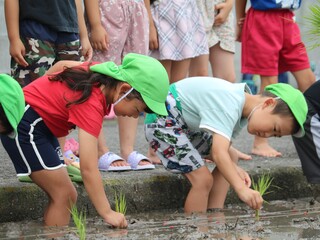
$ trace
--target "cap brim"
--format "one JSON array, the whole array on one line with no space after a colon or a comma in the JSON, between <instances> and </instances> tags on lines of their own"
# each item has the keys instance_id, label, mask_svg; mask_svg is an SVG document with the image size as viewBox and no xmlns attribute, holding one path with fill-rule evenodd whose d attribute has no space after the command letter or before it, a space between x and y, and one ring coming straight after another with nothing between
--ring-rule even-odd
<instances>
[{"instance_id":1,"label":"cap brim","mask_svg":"<svg viewBox=\"0 0 320 240\"><path fill-rule=\"evenodd\" d=\"M142 97L148 108L152 110L155 113L159 115L165 116L169 115L168 114L166 107L166 104L164 102L162 103L157 102L150 98L142 95Z\"/></svg>"}]
</instances>

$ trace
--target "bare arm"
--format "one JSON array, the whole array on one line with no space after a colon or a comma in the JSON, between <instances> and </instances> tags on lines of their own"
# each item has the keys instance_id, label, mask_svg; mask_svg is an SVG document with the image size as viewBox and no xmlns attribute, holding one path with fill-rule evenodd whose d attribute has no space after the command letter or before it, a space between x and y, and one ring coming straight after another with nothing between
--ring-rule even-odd
<instances>
[{"instance_id":1,"label":"bare arm","mask_svg":"<svg viewBox=\"0 0 320 240\"><path fill-rule=\"evenodd\" d=\"M236 166L231 159L229 152L230 142L226 138L221 135L217 134L213 134L213 142L211 151L212 153L212 157L218 168L224 177L230 184L237 193L240 199L252 208L255 209L260 209L262 205L263 201L262 197L258 192L253 190L249 188L245 182L240 176Z\"/></svg>"},{"instance_id":2,"label":"bare arm","mask_svg":"<svg viewBox=\"0 0 320 240\"><path fill-rule=\"evenodd\" d=\"M236 39L237 41L241 41L241 34L243 22L246 14L246 8L247 0L236 0L236 34Z\"/></svg>"},{"instance_id":3,"label":"bare arm","mask_svg":"<svg viewBox=\"0 0 320 240\"><path fill-rule=\"evenodd\" d=\"M87 62L91 60L93 51L90 43L86 26L84 18L84 13L82 5L82 0L76 0L75 3L76 3L77 11L78 22L79 30L79 35L82 48L82 54Z\"/></svg>"},{"instance_id":4,"label":"bare arm","mask_svg":"<svg viewBox=\"0 0 320 240\"><path fill-rule=\"evenodd\" d=\"M101 19L99 7L99 1L97 0L84 0L86 12L91 31L91 35L90 37L91 43L93 48L99 50L104 51L108 49L109 42L108 38L107 31L102 25L101 23Z\"/></svg>"},{"instance_id":5,"label":"bare arm","mask_svg":"<svg viewBox=\"0 0 320 240\"><path fill-rule=\"evenodd\" d=\"M61 60L63 61L59 61L56 63L46 71L46 75L50 74L64 70L65 67L72 67L77 66L82 64L82 62L77 61Z\"/></svg>"},{"instance_id":6,"label":"bare arm","mask_svg":"<svg viewBox=\"0 0 320 240\"><path fill-rule=\"evenodd\" d=\"M96 138L82 129L79 129L80 158L80 165L81 173L85 187L90 199L95 207L100 216L108 223L116 227L127 227L127 222L123 214L118 213L112 210L106 195L103 184L101 175L98 168L98 150L97 146L98 142Z\"/></svg>"},{"instance_id":7,"label":"bare arm","mask_svg":"<svg viewBox=\"0 0 320 240\"><path fill-rule=\"evenodd\" d=\"M5 17L8 36L9 41L10 43L10 47L9 51L12 58L20 65L25 67L29 65L28 64L24 58L25 52L25 48L21 40L20 41L19 24L19 0L5 0L4 4L5 12Z\"/></svg>"},{"instance_id":8,"label":"bare arm","mask_svg":"<svg viewBox=\"0 0 320 240\"><path fill-rule=\"evenodd\" d=\"M158 40L158 34L156 28L154 24L153 18L151 12L150 4L150 0L144 0L146 8L148 13L149 21L149 49L154 50L154 49L158 49L159 45Z\"/></svg>"}]
</instances>

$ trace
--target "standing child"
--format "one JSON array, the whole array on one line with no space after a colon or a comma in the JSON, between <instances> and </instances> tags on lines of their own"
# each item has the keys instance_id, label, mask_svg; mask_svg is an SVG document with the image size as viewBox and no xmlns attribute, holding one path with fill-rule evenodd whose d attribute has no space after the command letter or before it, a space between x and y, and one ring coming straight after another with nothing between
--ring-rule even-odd
<instances>
[{"instance_id":1,"label":"standing child","mask_svg":"<svg viewBox=\"0 0 320 240\"><path fill-rule=\"evenodd\" d=\"M22 117L24 112L25 102L23 92L21 86L14 79L9 76L5 74L0 74L0 135L6 135L11 138L15 137L17 133L17 127Z\"/></svg>"},{"instance_id":2,"label":"standing child","mask_svg":"<svg viewBox=\"0 0 320 240\"><path fill-rule=\"evenodd\" d=\"M68 1L62 0L52 0L48 1L36 0L5 0L5 14L8 36L10 43L11 67L11 75L23 86L25 86L37 78L41 76L56 62L60 60L80 60L79 48L81 43L82 49L82 53L86 60L90 60L92 53L92 49L88 37L83 15L82 0L72 0Z\"/></svg>"},{"instance_id":3,"label":"standing child","mask_svg":"<svg viewBox=\"0 0 320 240\"><path fill-rule=\"evenodd\" d=\"M159 60L167 70L171 84L187 77L191 60L193 58L201 55L208 54L208 45L202 19L195 0L162 0L160 1L155 1L151 6L151 11L148 5L147 8L149 12L150 32L149 47L151 51L149 55Z\"/></svg>"},{"instance_id":4,"label":"standing child","mask_svg":"<svg viewBox=\"0 0 320 240\"><path fill-rule=\"evenodd\" d=\"M278 83L278 74L288 71L290 71L296 79L299 89L303 92L315 81L315 77L311 69L306 49L301 39L299 27L295 21L295 17L293 10L300 8L301 0L292 0L288 1L282 0L250 0L251 6L247 13L245 12L247 0L236 0L237 29L237 39L242 42L242 56L241 69L242 73L258 74L261 78L260 92L269 84ZM281 153L276 150L269 145L267 139L256 136L254 142L252 153L258 155L270 157L281 156ZM243 18L244 22L242 27Z\"/></svg>"},{"instance_id":5,"label":"standing child","mask_svg":"<svg viewBox=\"0 0 320 240\"><path fill-rule=\"evenodd\" d=\"M186 213L195 212L203 212L211 208L223 208L229 185L235 190L241 200L254 209L260 209L263 199L259 193L249 188L251 183L250 178L247 173L237 166L237 155L231 145L231 139L236 136L247 123L247 129L250 134L258 135L265 138L274 136L279 137L292 134L297 134L299 128L303 130L302 126L306 117L307 107L302 93L287 84L276 84L268 86L262 95L251 95L248 87L243 83L233 84L224 80L208 77L194 77L188 78L171 85L166 103L169 115L165 117L153 115L147 115L145 128L147 141L156 152L166 169L172 172L184 174L191 183L191 188L186 199L184 208ZM205 165L203 157L215 161L216 167L211 173Z\"/></svg>"},{"instance_id":6,"label":"standing child","mask_svg":"<svg viewBox=\"0 0 320 240\"><path fill-rule=\"evenodd\" d=\"M14 140L7 137L1 137L2 142L14 165L18 176L24 176L29 175L34 182L47 193L49 200L44 216L44 223L49 226L61 226L68 225L70 220L70 207L76 202L77 196L76 190L69 178L66 170L63 166L63 159L57 137L64 137L72 130L77 127L80 147L79 153L81 159L80 163L83 182L89 197L100 216L108 223L116 227L126 227L127 223L123 214L118 213L112 210L105 193L101 176L98 167L98 152L97 145L98 137L102 127L103 118L110 110L111 104L113 104L116 115L128 116L137 118L140 112L146 111L166 115L165 99L168 91L169 83L165 69L158 61L150 57L137 54L129 54L124 57L123 64L119 66L112 62L107 62L95 65L71 61L61 61L52 67L62 71L49 75L45 75L23 88L26 101L25 113L17 129L18 133Z\"/></svg>"},{"instance_id":7,"label":"standing child","mask_svg":"<svg viewBox=\"0 0 320 240\"><path fill-rule=\"evenodd\" d=\"M233 5L233 0L197 0L197 4L205 24L206 33L208 41L209 51L209 55L202 55L192 59L190 67L189 76L208 76L208 61L210 61L211 68L213 77L224 79L230 82L235 82L236 79L234 65L235 41L235 34L234 19L232 11Z\"/></svg>"},{"instance_id":8,"label":"standing child","mask_svg":"<svg viewBox=\"0 0 320 240\"><path fill-rule=\"evenodd\" d=\"M148 14L143 0L121 0L117 1L97 0L85 0L85 7L88 21L90 40L94 49L93 56L93 60L101 62L108 61L113 61L120 65L124 56L128 53L136 53L148 55L148 39L149 33ZM102 133L99 140L99 161L101 170L110 171L137 169L151 169L155 168L148 158L142 154L134 150L135 141L139 118L134 118L119 116L117 119L119 124L120 144L120 153L121 157L110 151L106 146L106 141ZM144 1L149 3L149 0Z\"/></svg>"}]
</instances>

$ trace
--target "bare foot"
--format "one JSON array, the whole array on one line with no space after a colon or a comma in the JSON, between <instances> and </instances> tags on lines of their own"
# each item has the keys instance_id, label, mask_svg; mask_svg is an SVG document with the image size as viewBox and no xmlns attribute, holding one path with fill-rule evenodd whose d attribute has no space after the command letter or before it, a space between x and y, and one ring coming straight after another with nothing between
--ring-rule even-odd
<instances>
[{"instance_id":1,"label":"bare foot","mask_svg":"<svg viewBox=\"0 0 320 240\"><path fill-rule=\"evenodd\" d=\"M129 163L128 163L124 160L120 159L118 160L117 160L111 163L110 165L115 167L130 166Z\"/></svg>"},{"instance_id":2,"label":"bare foot","mask_svg":"<svg viewBox=\"0 0 320 240\"><path fill-rule=\"evenodd\" d=\"M273 148L267 143L263 144L257 145L255 145L252 150L252 154L259 155L257 156L272 157L278 157L282 156L282 154Z\"/></svg>"},{"instance_id":3,"label":"bare foot","mask_svg":"<svg viewBox=\"0 0 320 240\"><path fill-rule=\"evenodd\" d=\"M237 149L235 149L238 155L238 158L242 160L252 160L252 156L244 153L240 151Z\"/></svg>"},{"instance_id":4,"label":"bare foot","mask_svg":"<svg viewBox=\"0 0 320 240\"><path fill-rule=\"evenodd\" d=\"M151 161L152 163L158 165L162 165L162 162L161 161L154 151L154 150L149 147L148 152L148 157Z\"/></svg>"},{"instance_id":5,"label":"bare foot","mask_svg":"<svg viewBox=\"0 0 320 240\"><path fill-rule=\"evenodd\" d=\"M253 145L253 149L251 150L252 154L259 155L257 156L272 157L278 157L282 156L282 154L270 146L267 138L263 138L256 136L255 136Z\"/></svg>"}]
</instances>

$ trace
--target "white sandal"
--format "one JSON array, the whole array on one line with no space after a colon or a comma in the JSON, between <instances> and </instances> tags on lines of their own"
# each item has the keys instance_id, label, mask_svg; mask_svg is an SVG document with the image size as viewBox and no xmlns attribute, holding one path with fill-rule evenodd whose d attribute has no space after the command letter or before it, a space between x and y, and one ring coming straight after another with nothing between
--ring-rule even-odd
<instances>
[{"instance_id":1,"label":"white sandal","mask_svg":"<svg viewBox=\"0 0 320 240\"><path fill-rule=\"evenodd\" d=\"M116 161L126 161L118 155L112 152L107 152L100 157L99 160L98 164L99 170L104 171L124 171L131 170L133 169L129 166L111 166L112 163Z\"/></svg>"},{"instance_id":2,"label":"white sandal","mask_svg":"<svg viewBox=\"0 0 320 240\"><path fill-rule=\"evenodd\" d=\"M155 167L152 163L150 159L147 158L147 157L140 153L136 151L132 151L134 152L130 153L127 160L133 170L146 170L155 169ZM139 163L143 160L150 162L150 164L139 165Z\"/></svg>"}]
</instances>

